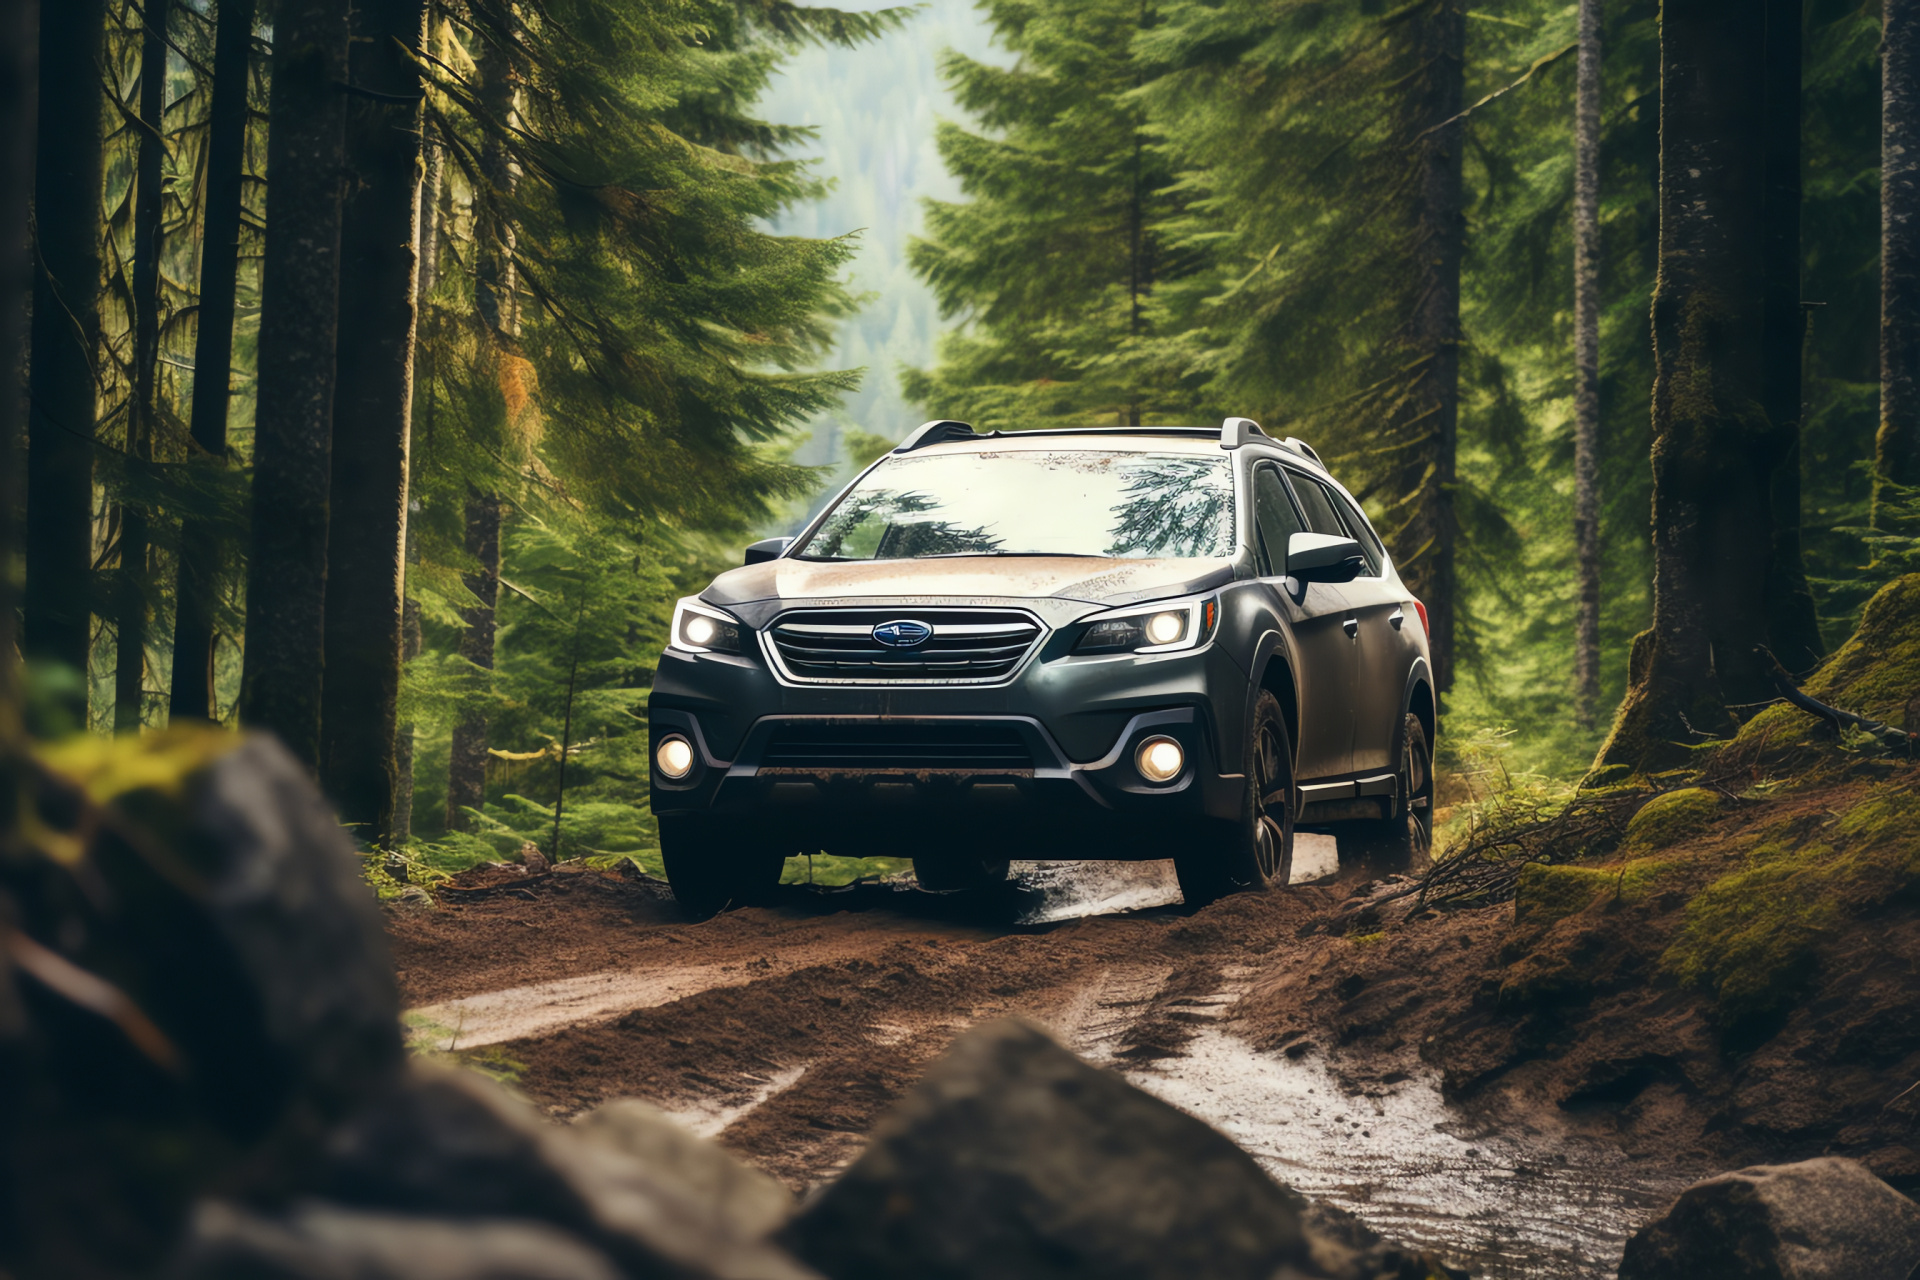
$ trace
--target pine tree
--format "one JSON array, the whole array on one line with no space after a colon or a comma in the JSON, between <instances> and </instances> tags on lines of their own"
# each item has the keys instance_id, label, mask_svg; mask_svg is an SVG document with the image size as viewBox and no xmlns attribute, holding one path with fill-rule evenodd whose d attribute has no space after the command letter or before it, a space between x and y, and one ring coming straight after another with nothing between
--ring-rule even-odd
<instances>
[{"instance_id":1,"label":"pine tree","mask_svg":"<svg viewBox=\"0 0 1920 1280\"><path fill-rule=\"evenodd\" d=\"M202 241L189 429L194 451L188 462L191 470L214 473L214 484L202 477L201 489L213 489L229 464L228 419L232 395L233 342L245 199L246 160L255 0L219 0L204 165ZM214 647L216 613L227 550L213 520L189 510L182 516L168 715L174 719L211 719L215 713Z\"/></svg>"},{"instance_id":2,"label":"pine tree","mask_svg":"<svg viewBox=\"0 0 1920 1280\"><path fill-rule=\"evenodd\" d=\"M1873 525L1884 528L1882 491L1885 482L1920 488L1920 0L1883 0L1881 131L1881 258L1880 409L1875 458L1876 474Z\"/></svg>"},{"instance_id":3,"label":"pine tree","mask_svg":"<svg viewBox=\"0 0 1920 1280\"><path fill-rule=\"evenodd\" d=\"M330 490L325 643L326 671L321 713L321 780L346 824L384 844L391 836L403 612L417 266L416 250L421 173L422 81L416 60L424 44L424 0L363 0L354 9L356 27L349 68L353 84L371 93L348 104L346 157L355 179L343 210L341 295Z\"/></svg>"},{"instance_id":4,"label":"pine tree","mask_svg":"<svg viewBox=\"0 0 1920 1280\"><path fill-rule=\"evenodd\" d=\"M944 315L971 322L944 341L938 368L906 376L903 391L933 414L965 418L981 429L1025 427L1058 420L1124 425L1185 420L1196 412L1199 379L1188 372L1192 353L1176 340L1182 326L1166 314L1161 289L1198 273L1207 257L1196 249L1175 247L1167 230L1187 213L1171 163L1136 94L1144 73L1132 55L1132 39L1161 21L1157 6L1132 0L1063 4L1042 0L994 0L985 7L999 41L1018 56L1015 67L1001 68L949 53L941 67L961 106L979 118L980 133L944 122L937 135L940 154L970 200L926 203L928 235L909 245L908 262L932 287Z\"/></svg>"},{"instance_id":5,"label":"pine tree","mask_svg":"<svg viewBox=\"0 0 1920 1280\"><path fill-rule=\"evenodd\" d=\"M1602 0L1580 0L1578 15L1578 80L1576 114L1573 227L1574 253L1575 455L1574 462L1574 516L1577 599L1574 689L1577 719L1583 727L1591 726L1600 692L1600 637L1601 571L1599 547L1600 315L1600 159L1602 100Z\"/></svg>"},{"instance_id":6,"label":"pine tree","mask_svg":"<svg viewBox=\"0 0 1920 1280\"><path fill-rule=\"evenodd\" d=\"M88 667L92 602L92 475L96 412L93 364L99 339L104 98L101 77L106 14L104 0L63 0L43 6L40 24L39 90L34 197L35 245L39 266L34 279L29 388L30 409L26 477L28 494L23 650L27 660L61 665L83 675ZM83 702L67 709L79 725L86 724Z\"/></svg>"},{"instance_id":7,"label":"pine tree","mask_svg":"<svg viewBox=\"0 0 1920 1280\"><path fill-rule=\"evenodd\" d=\"M282 0L276 11L269 131L268 195L252 501L253 527L247 578L246 645L240 707L241 722L276 734L298 759L315 768L319 757L331 441L340 263L341 179L344 169L344 84L349 36L347 0Z\"/></svg>"}]
</instances>

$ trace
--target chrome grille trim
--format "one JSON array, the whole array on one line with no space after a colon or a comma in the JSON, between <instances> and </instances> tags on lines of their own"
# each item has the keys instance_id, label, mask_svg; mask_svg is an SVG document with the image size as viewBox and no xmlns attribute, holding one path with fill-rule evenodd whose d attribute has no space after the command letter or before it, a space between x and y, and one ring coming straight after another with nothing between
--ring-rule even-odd
<instances>
[{"instance_id":1,"label":"chrome grille trim","mask_svg":"<svg viewBox=\"0 0 1920 1280\"><path fill-rule=\"evenodd\" d=\"M1039 646L1049 631L1039 618L1024 610L1001 607L884 605L874 606L794 609L778 617L761 632L763 649L771 665L783 679L796 684L912 685L987 684L1008 681ZM933 629L927 640L910 648L892 648L872 639L873 628L889 621L918 620Z\"/></svg>"}]
</instances>

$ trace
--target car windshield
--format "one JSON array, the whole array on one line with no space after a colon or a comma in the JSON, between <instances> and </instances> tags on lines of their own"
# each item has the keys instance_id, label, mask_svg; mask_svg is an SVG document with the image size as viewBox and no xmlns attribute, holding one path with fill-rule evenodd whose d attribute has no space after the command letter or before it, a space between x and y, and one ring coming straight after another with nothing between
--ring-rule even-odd
<instances>
[{"instance_id":1,"label":"car windshield","mask_svg":"<svg viewBox=\"0 0 1920 1280\"><path fill-rule=\"evenodd\" d=\"M890 457L844 494L811 538L794 554L809 559L881 560L970 555L1069 555L1126 558L1231 557L1234 543L1233 481L1226 458L1130 451L1016 449Z\"/></svg>"}]
</instances>

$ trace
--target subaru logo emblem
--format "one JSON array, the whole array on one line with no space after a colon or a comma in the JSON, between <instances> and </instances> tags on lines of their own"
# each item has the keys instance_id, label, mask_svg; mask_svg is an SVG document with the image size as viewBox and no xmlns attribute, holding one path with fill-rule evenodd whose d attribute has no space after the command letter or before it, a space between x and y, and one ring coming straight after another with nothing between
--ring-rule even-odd
<instances>
[{"instance_id":1,"label":"subaru logo emblem","mask_svg":"<svg viewBox=\"0 0 1920 1280\"><path fill-rule=\"evenodd\" d=\"M924 643L933 633L932 627L924 623L912 620L898 620L880 624L874 627L871 634L875 640L884 645L895 648L910 648Z\"/></svg>"}]
</instances>

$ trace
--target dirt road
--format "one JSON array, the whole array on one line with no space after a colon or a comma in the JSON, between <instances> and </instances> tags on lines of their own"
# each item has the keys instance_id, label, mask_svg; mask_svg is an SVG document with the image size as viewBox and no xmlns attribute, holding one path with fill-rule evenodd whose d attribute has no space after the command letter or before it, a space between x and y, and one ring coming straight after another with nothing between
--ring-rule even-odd
<instances>
[{"instance_id":1,"label":"dirt road","mask_svg":"<svg viewBox=\"0 0 1920 1280\"><path fill-rule=\"evenodd\" d=\"M881 884L827 892L792 886L778 903L691 925L656 882L587 871L470 873L438 909L396 909L391 929L415 1044L510 1074L527 1094L563 1118L620 1095L644 1096L802 1191L856 1156L874 1119L971 1022L1012 1013L1040 1020L1077 1051L1222 1128L1293 1186L1352 1210L1389 1235L1448 1251L1489 1276L1610 1276L1623 1240L1697 1170L1627 1156L1599 1130L1580 1130L1548 1109L1496 1116L1450 1112L1412 1044L1378 1037L1345 1052L1298 1015L1302 1001L1276 1001L1288 982L1312 982L1321 951L1358 944L1315 931L1371 873L1338 866L1330 837L1308 837L1297 856L1296 876L1320 882L1187 911L1165 864L1030 864L1006 893L988 902Z\"/></svg>"}]
</instances>

